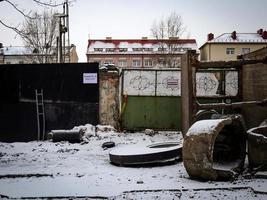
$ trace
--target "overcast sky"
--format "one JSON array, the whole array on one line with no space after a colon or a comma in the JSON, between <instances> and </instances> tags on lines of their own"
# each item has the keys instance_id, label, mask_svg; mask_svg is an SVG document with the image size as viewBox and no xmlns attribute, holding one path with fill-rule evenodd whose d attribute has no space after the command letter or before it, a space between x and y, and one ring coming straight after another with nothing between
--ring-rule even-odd
<instances>
[{"instance_id":1,"label":"overcast sky","mask_svg":"<svg viewBox=\"0 0 267 200\"><path fill-rule=\"evenodd\" d=\"M238 32L255 32L260 28L267 30L267 0L173 0L76 0L70 8L70 37L71 43L76 44L80 62L86 61L86 51L88 38L95 39L102 39L109 36L115 39L131 38L136 39L140 38L144 36L151 37L150 29L155 19L159 19L163 16L168 16L171 12L175 12L181 15L187 31L184 37L188 37L197 40L198 46L201 46L206 40L207 34L211 32L215 34L215 37L223 33L235 30ZM11 6L5 2L0 2L0 19L12 25L17 25L23 22L23 17L18 13ZM23 45L18 36L0 24L0 42L7 46L11 46ZM30 0L9 0L18 4L20 8L25 9L25 11L38 9L40 10L45 9L37 5ZM60 6L57 11L63 11ZM57 1L62 3L62 0Z\"/></svg>"}]
</instances>

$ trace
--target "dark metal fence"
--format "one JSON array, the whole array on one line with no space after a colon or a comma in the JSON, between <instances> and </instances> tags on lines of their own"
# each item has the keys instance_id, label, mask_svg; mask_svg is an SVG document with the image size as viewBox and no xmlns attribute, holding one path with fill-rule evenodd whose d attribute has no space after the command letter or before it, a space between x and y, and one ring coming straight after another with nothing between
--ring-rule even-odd
<instances>
[{"instance_id":1,"label":"dark metal fence","mask_svg":"<svg viewBox=\"0 0 267 200\"><path fill-rule=\"evenodd\" d=\"M75 64L39 64L11 65L0 65L0 89L1 93L0 104L0 141L8 142L19 141L29 141L37 139L37 128L36 97L35 90L43 90L43 96L46 133L53 129L70 129L74 126L89 123L94 124L98 124L98 102L99 98L98 63L77 63Z\"/></svg>"}]
</instances>

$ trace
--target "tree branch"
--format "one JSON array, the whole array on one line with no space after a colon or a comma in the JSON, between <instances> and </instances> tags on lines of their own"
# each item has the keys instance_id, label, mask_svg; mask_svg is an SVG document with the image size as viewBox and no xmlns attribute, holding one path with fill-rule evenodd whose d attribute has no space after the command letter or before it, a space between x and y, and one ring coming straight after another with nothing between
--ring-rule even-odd
<instances>
[{"instance_id":1,"label":"tree branch","mask_svg":"<svg viewBox=\"0 0 267 200\"><path fill-rule=\"evenodd\" d=\"M25 17L25 18L32 19L29 15L30 15L30 11L27 15L25 12L18 8L19 7L10 1L8 0L1 0L7 2L8 3L17 11Z\"/></svg>"},{"instance_id":2,"label":"tree branch","mask_svg":"<svg viewBox=\"0 0 267 200\"><path fill-rule=\"evenodd\" d=\"M48 2L44 2L39 0L32 0L35 2L40 5L48 7L56 7L64 5L64 1L63 3L52 3L52 1ZM68 1L68 3L74 2L77 0L70 0L72 1Z\"/></svg>"},{"instance_id":3,"label":"tree branch","mask_svg":"<svg viewBox=\"0 0 267 200\"><path fill-rule=\"evenodd\" d=\"M50 0L50 3L45 2L37 0L32 0L38 4L43 6L54 7L62 6L64 3L58 3L60 4L52 3Z\"/></svg>"},{"instance_id":4,"label":"tree branch","mask_svg":"<svg viewBox=\"0 0 267 200\"><path fill-rule=\"evenodd\" d=\"M5 23L1 20L0 19L0 23L7 28L8 28L12 30L18 34L19 35L23 37L24 36L25 36L24 32L20 31L17 27L10 26Z\"/></svg>"}]
</instances>

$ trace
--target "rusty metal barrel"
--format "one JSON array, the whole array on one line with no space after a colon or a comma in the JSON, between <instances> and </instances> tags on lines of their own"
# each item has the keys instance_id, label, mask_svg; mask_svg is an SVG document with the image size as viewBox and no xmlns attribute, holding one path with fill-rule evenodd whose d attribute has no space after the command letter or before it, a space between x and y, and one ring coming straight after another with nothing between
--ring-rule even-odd
<instances>
[{"instance_id":1,"label":"rusty metal barrel","mask_svg":"<svg viewBox=\"0 0 267 200\"><path fill-rule=\"evenodd\" d=\"M201 120L194 123L185 135L183 145L183 161L187 172L191 178L207 180L220 180L231 179L243 169L246 153L246 131L242 116L238 115L231 115L221 119Z\"/></svg>"},{"instance_id":2,"label":"rusty metal barrel","mask_svg":"<svg viewBox=\"0 0 267 200\"><path fill-rule=\"evenodd\" d=\"M255 168L260 168L260 170L267 170L267 125L265 126L261 126L253 128L249 130L248 131L248 158L250 167Z\"/></svg>"}]
</instances>

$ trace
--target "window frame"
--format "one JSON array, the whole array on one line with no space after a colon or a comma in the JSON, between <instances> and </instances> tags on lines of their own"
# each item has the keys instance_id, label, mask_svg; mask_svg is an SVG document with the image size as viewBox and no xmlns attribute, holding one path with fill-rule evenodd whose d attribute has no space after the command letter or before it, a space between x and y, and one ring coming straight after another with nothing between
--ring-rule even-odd
<instances>
[{"instance_id":1,"label":"window frame","mask_svg":"<svg viewBox=\"0 0 267 200\"><path fill-rule=\"evenodd\" d=\"M226 49L226 54L229 55L234 55L235 53L235 48L229 47L227 48Z\"/></svg>"}]
</instances>

